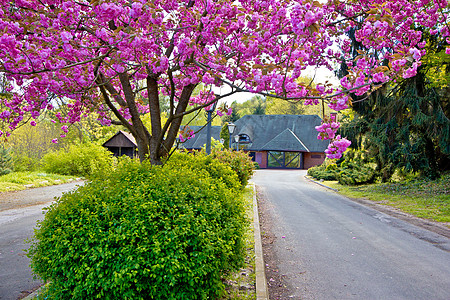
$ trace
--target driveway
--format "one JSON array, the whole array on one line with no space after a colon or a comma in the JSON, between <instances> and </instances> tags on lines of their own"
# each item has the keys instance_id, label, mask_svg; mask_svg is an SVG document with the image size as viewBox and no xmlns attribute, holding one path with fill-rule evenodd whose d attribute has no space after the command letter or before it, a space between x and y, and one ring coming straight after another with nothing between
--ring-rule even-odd
<instances>
[{"instance_id":1,"label":"driveway","mask_svg":"<svg viewBox=\"0 0 450 300\"><path fill-rule=\"evenodd\" d=\"M410 224L350 200L305 179L306 171L258 170L253 178L263 198L259 205L262 215L264 247L266 263L266 273L269 284L270 299L445 299L450 299L450 239Z\"/></svg>"},{"instance_id":2,"label":"driveway","mask_svg":"<svg viewBox=\"0 0 450 300\"><path fill-rule=\"evenodd\" d=\"M38 280L34 279L29 265L30 261L25 255L25 251L29 246L25 241L32 237L34 228L37 221L43 219L43 208L49 205L53 201L55 197L59 197L64 192L74 189L78 185L82 182L73 182L67 184L31 189L16 192L0 193L0 300L15 300L22 296L26 295L42 283Z\"/></svg>"}]
</instances>

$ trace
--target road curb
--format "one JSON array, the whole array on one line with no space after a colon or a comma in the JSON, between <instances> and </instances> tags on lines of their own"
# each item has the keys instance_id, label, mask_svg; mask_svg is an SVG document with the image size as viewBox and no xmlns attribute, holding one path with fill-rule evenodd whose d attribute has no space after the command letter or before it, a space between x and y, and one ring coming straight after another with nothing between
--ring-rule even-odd
<instances>
[{"instance_id":1,"label":"road curb","mask_svg":"<svg viewBox=\"0 0 450 300\"><path fill-rule=\"evenodd\" d=\"M42 286L38 288L38 289L27 296L21 299L24 300L32 300L37 299L37 298L45 286L46 285L42 285Z\"/></svg>"},{"instance_id":2,"label":"road curb","mask_svg":"<svg viewBox=\"0 0 450 300\"><path fill-rule=\"evenodd\" d=\"M308 176L304 176L304 178L311 182L315 183L321 186L336 192L338 192L338 190L325 185L319 182L307 177Z\"/></svg>"},{"instance_id":3,"label":"road curb","mask_svg":"<svg viewBox=\"0 0 450 300\"><path fill-rule=\"evenodd\" d=\"M264 264L262 246L261 235L258 210L255 185L253 185L253 210L254 216L253 220L254 226L255 251L255 264L256 286L256 300L269 300L267 284L265 273L265 268Z\"/></svg>"}]
</instances>

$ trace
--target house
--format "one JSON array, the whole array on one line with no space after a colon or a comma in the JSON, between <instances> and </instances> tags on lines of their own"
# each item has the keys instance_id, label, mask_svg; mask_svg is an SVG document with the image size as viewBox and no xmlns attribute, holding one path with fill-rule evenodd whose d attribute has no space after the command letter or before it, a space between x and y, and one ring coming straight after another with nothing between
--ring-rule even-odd
<instances>
[{"instance_id":1,"label":"house","mask_svg":"<svg viewBox=\"0 0 450 300\"><path fill-rule=\"evenodd\" d=\"M257 162L261 168L307 169L313 166L321 164L325 158L325 150L330 142L317 139L317 132L314 127L321 124L321 118L316 115L247 115L234 122L236 126L233 135L231 148L246 151L253 161ZM124 131L120 131L102 145L107 148L116 156L127 155L131 157L137 157L137 146L135 140L131 134ZM207 137L207 128L203 126L188 126L195 133L193 137L179 144L179 148L189 150L200 150L206 145ZM220 141L221 126L211 126L211 137Z\"/></svg>"},{"instance_id":2,"label":"house","mask_svg":"<svg viewBox=\"0 0 450 300\"><path fill-rule=\"evenodd\" d=\"M307 169L313 166L321 164L325 158L324 152L328 145L328 141L318 140L315 127L321 124L321 118L316 115L246 115L235 122L236 127L233 136L238 136L238 143L233 141L233 147L241 149L249 153L253 160L257 162L261 168L280 168Z\"/></svg>"},{"instance_id":3,"label":"house","mask_svg":"<svg viewBox=\"0 0 450 300\"><path fill-rule=\"evenodd\" d=\"M191 138L182 143L179 144L179 148L183 149L192 150L200 150L205 147L207 140L207 130L206 126L189 126L189 129L193 131L195 135ZM211 126L211 137L218 141L220 140L220 138L221 126Z\"/></svg>"},{"instance_id":4,"label":"house","mask_svg":"<svg viewBox=\"0 0 450 300\"><path fill-rule=\"evenodd\" d=\"M113 153L114 156L119 157L123 155L126 155L132 158L137 157L137 145L135 139L132 134L124 131L118 131L115 135L106 141L103 146Z\"/></svg>"}]
</instances>

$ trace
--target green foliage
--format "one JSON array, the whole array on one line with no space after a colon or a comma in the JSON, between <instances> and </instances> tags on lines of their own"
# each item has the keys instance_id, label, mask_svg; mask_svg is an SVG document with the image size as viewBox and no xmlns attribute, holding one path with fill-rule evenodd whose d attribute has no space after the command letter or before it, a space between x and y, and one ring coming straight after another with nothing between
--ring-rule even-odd
<instances>
[{"instance_id":1,"label":"green foliage","mask_svg":"<svg viewBox=\"0 0 450 300\"><path fill-rule=\"evenodd\" d=\"M307 172L308 175L314 177L315 179L324 180L330 181L337 180L338 173L337 166L333 161L334 160L329 160L327 159L320 165L309 168Z\"/></svg>"},{"instance_id":2,"label":"green foliage","mask_svg":"<svg viewBox=\"0 0 450 300\"><path fill-rule=\"evenodd\" d=\"M227 115L222 118L223 122L234 122L246 115L262 115L266 114L266 102L265 98L261 97L262 96L257 95L246 101L241 103L235 101L231 104L232 112L230 116Z\"/></svg>"},{"instance_id":3,"label":"green foliage","mask_svg":"<svg viewBox=\"0 0 450 300\"><path fill-rule=\"evenodd\" d=\"M225 184L226 188L231 190L235 193L238 193L242 188L237 173L227 164L215 158L211 155L206 155L202 152L192 154L188 153L174 153L166 163L163 168L176 169L180 169L187 168L195 171L196 172L205 172L215 180L223 182Z\"/></svg>"},{"instance_id":4,"label":"green foliage","mask_svg":"<svg viewBox=\"0 0 450 300\"><path fill-rule=\"evenodd\" d=\"M152 166L127 159L121 160L116 170L94 178L91 182L71 193L65 194L51 207L35 233L35 238L28 251L33 271L50 284L49 289L50 299L188 299L216 299L224 293L224 287L221 278L224 274L238 269L242 264L244 257L244 245L243 237L248 225L242 198L227 187L225 183L210 175L214 169L227 173L230 168L202 158L184 156L190 162L198 162L207 166L208 171L198 167L189 167L179 156L171 167Z\"/></svg>"},{"instance_id":5,"label":"green foliage","mask_svg":"<svg viewBox=\"0 0 450 300\"><path fill-rule=\"evenodd\" d=\"M224 146L221 142L217 140L212 137L211 138L211 151L216 151L220 150L224 148ZM202 151L206 151L206 144L204 144L201 148Z\"/></svg>"},{"instance_id":6,"label":"green foliage","mask_svg":"<svg viewBox=\"0 0 450 300\"><path fill-rule=\"evenodd\" d=\"M15 130L6 143L11 149L11 154L13 158L15 171L34 171L40 169L40 161L43 156L50 151L59 149L65 146L70 139L63 139L57 144L52 143L52 139L59 136L62 132L55 124L47 121L40 121L36 126L26 125L22 126Z\"/></svg>"},{"instance_id":7,"label":"green foliage","mask_svg":"<svg viewBox=\"0 0 450 300\"><path fill-rule=\"evenodd\" d=\"M346 160L340 164L339 172L337 178L340 184L347 185L359 185L369 183L373 183L376 177L374 169L367 165L361 164L361 162L349 160L351 161Z\"/></svg>"},{"instance_id":8,"label":"green foliage","mask_svg":"<svg viewBox=\"0 0 450 300\"><path fill-rule=\"evenodd\" d=\"M10 153L10 149L5 148L4 146L0 146L0 176L3 175L5 175L11 173L13 168L13 164L12 157Z\"/></svg>"},{"instance_id":9,"label":"green foliage","mask_svg":"<svg viewBox=\"0 0 450 300\"><path fill-rule=\"evenodd\" d=\"M303 106L301 102L289 102L287 101L282 99L272 98L268 97L267 102L266 114L271 115L300 115L304 113L304 104Z\"/></svg>"},{"instance_id":10,"label":"green foliage","mask_svg":"<svg viewBox=\"0 0 450 300\"><path fill-rule=\"evenodd\" d=\"M40 159L36 157L33 158L26 155L19 155L18 156L16 152L13 152L14 158L14 171L18 172L35 171L39 169L41 165L40 163Z\"/></svg>"},{"instance_id":11,"label":"green foliage","mask_svg":"<svg viewBox=\"0 0 450 300\"><path fill-rule=\"evenodd\" d=\"M221 129L220 136L221 140L222 138L224 142L223 145L224 148L228 149L230 145L229 146L229 142L230 136L228 126L228 122L225 122Z\"/></svg>"},{"instance_id":12,"label":"green foliage","mask_svg":"<svg viewBox=\"0 0 450 300\"><path fill-rule=\"evenodd\" d=\"M321 180L332 181L336 180L343 185L359 185L374 182L377 174L375 171L364 157L362 151L356 151L348 150L344 155L344 159L336 160L327 160L321 165L308 169L308 175Z\"/></svg>"},{"instance_id":13,"label":"green foliage","mask_svg":"<svg viewBox=\"0 0 450 300\"><path fill-rule=\"evenodd\" d=\"M239 181L243 189L246 186L253 173L255 166L253 162L249 156L245 152L241 151L234 151L227 149L219 151L215 151L212 153L212 157L224 163L230 167L238 176Z\"/></svg>"},{"instance_id":14,"label":"green foliage","mask_svg":"<svg viewBox=\"0 0 450 300\"><path fill-rule=\"evenodd\" d=\"M60 150L48 153L42 158L43 168L46 172L65 175L84 176L88 176L98 171L103 171L111 169L113 161L112 153L101 146L91 143L86 143L84 144L72 145Z\"/></svg>"}]
</instances>

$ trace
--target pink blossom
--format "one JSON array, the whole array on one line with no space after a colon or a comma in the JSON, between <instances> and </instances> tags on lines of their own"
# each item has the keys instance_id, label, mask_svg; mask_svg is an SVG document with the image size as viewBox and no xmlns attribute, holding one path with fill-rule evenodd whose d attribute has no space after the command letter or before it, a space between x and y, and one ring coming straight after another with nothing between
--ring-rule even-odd
<instances>
[{"instance_id":1,"label":"pink blossom","mask_svg":"<svg viewBox=\"0 0 450 300\"><path fill-rule=\"evenodd\" d=\"M5 119L9 118L11 114L10 111L7 110L5 111L1 113L0 112L0 117L1 119Z\"/></svg>"},{"instance_id":2,"label":"pink blossom","mask_svg":"<svg viewBox=\"0 0 450 300\"><path fill-rule=\"evenodd\" d=\"M55 139L52 139L52 143L58 144L56 143L58 143L58 139L57 138L53 138Z\"/></svg>"},{"instance_id":3,"label":"pink blossom","mask_svg":"<svg viewBox=\"0 0 450 300\"><path fill-rule=\"evenodd\" d=\"M413 63L413 65L411 67L404 71L403 76L403 78L410 78L416 75L417 73L417 69L418 65L417 63Z\"/></svg>"},{"instance_id":4,"label":"pink blossom","mask_svg":"<svg viewBox=\"0 0 450 300\"><path fill-rule=\"evenodd\" d=\"M389 77L384 74L383 72L381 72L373 74L373 82L378 83L383 83L389 80Z\"/></svg>"},{"instance_id":5,"label":"pink blossom","mask_svg":"<svg viewBox=\"0 0 450 300\"><path fill-rule=\"evenodd\" d=\"M314 128L318 131L319 131L318 139L326 140L330 139L334 139L336 131L340 127L340 123L339 122L331 121L332 122L323 121L321 125Z\"/></svg>"},{"instance_id":6,"label":"pink blossom","mask_svg":"<svg viewBox=\"0 0 450 300\"><path fill-rule=\"evenodd\" d=\"M38 117L40 113L38 112L40 111L32 111L31 114L32 118L35 119Z\"/></svg>"},{"instance_id":7,"label":"pink blossom","mask_svg":"<svg viewBox=\"0 0 450 300\"><path fill-rule=\"evenodd\" d=\"M341 158L344 151L351 145L350 141L344 138L343 137L342 139L340 135L337 135L335 139L332 140L325 151L326 154L328 158L335 159Z\"/></svg>"},{"instance_id":8,"label":"pink blossom","mask_svg":"<svg viewBox=\"0 0 450 300\"><path fill-rule=\"evenodd\" d=\"M411 48L410 50L409 48L409 52L415 60L419 60L421 57L422 56L420 52L417 48Z\"/></svg>"}]
</instances>

